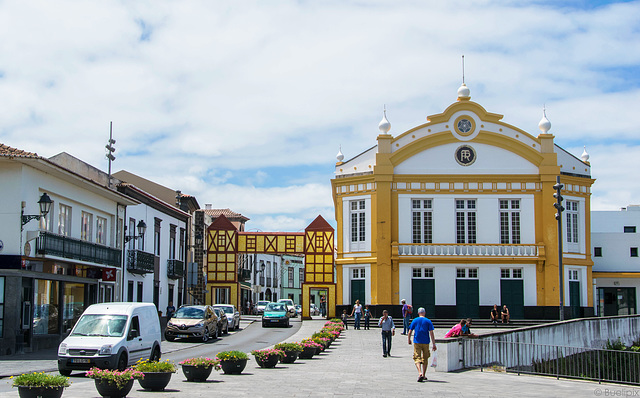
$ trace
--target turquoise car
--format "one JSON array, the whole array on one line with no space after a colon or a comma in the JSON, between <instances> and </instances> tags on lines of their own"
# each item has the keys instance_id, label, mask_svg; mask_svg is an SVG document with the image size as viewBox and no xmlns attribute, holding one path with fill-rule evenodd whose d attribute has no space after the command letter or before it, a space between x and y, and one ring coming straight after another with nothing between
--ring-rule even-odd
<instances>
[{"instance_id":1,"label":"turquoise car","mask_svg":"<svg viewBox=\"0 0 640 398\"><path fill-rule=\"evenodd\" d=\"M272 302L272 303L267 304L263 313L262 320L262 326L265 327L272 325L284 325L285 327L289 327L290 313L285 303L276 303Z\"/></svg>"}]
</instances>

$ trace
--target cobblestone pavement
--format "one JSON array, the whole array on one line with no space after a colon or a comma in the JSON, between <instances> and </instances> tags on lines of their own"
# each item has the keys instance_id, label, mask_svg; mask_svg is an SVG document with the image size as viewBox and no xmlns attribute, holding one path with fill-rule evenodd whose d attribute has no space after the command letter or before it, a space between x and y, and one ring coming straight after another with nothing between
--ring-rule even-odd
<instances>
[{"instance_id":1,"label":"cobblestone pavement","mask_svg":"<svg viewBox=\"0 0 640 398\"><path fill-rule=\"evenodd\" d=\"M594 382L578 381L532 376L521 376L491 371L469 371L450 373L434 372L430 367L427 382L417 383L417 372L412 361L412 346L408 345L405 337L397 333L393 340L392 357L382 358L380 329L366 330L349 329L324 353L309 360L299 360L292 364L280 364L274 369L262 369L251 359L242 375L226 375L214 372L206 383L187 383L180 370L173 377L165 392L154 393L142 390L136 382L129 396L135 398L200 397L221 396L286 397L362 396L373 397L416 396L419 394L430 397L560 397L637 396L639 390L627 386L600 384ZM92 380L74 376L72 386L66 389L63 397L70 398L99 397ZM288 340L299 341L321 328L323 321L305 321L299 332ZM17 397L19 393L15 389L5 397ZM439 330L436 334L440 338L447 330Z\"/></svg>"}]
</instances>

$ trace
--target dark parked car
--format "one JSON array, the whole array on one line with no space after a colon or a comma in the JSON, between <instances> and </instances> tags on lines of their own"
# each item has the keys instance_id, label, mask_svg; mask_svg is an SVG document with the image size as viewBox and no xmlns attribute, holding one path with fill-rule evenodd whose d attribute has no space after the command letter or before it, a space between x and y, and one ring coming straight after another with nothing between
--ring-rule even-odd
<instances>
[{"instance_id":1,"label":"dark parked car","mask_svg":"<svg viewBox=\"0 0 640 398\"><path fill-rule=\"evenodd\" d=\"M215 312L218 317L218 327L222 334L226 334L225 335L229 333L229 327L227 317L225 313L221 308L213 307L213 308Z\"/></svg>"},{"instance_id":2,"label":"dark parked car","mask_svg":"<svg viewBox=\"0 0 640 398\"><path fill-rule=\"evenodd\" d=\"M173 341L177 338L199 338L204 342L208 341L210 337L217 339L220 330L218 327L218 318L211 306L207 305L201 305L199 306L186 306L179 308L171 319L167 322L167 326L165 332L165 337L167 341Z\"/></svg>"}]
</instances>

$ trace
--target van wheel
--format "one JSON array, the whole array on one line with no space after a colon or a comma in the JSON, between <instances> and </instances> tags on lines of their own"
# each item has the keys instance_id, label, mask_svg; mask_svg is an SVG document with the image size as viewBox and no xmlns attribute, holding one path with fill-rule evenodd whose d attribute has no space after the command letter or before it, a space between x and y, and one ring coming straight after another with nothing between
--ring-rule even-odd
<instances>
[{"instance_id":1,"label":"van wheel","mask_svg":"<svg viewBox=\"0 0 640 398\"><path fill-rule=\"evenodd\" d=\"M156 346L152 354L150 361L152 362L156 362L160 361L161 356L161 352L159 348L159 347Z\"/></svg>"},{"instance_id":2,"label":"van wheel","mask_svg":"<svg viewBox=\"0 0 640 398\"><path fill-rule=\"evenodd\" d=\"M228 323L227 323L225 328L223 332L224 335L228 335L229 331Z\"/></svg>"},{"instance_id":3,"label":"van wheel","mask_svg":"<svg viewBox=\"0 0 640 398\"><path fill-rule=\"evenodd\" d=\"M117 369L120 371L124 371L127 367L128 363L128 359L126 353L122 353L119 358L118 360Z\"/></svg>"},{"instance_id":4,"label":"van wheel","mask_svg":"<svg viewBox=\"0 0 640 398\"><path fill-rule=\"evenodd\" d=\"M206 329L203 332L202 341L206 343L209 339L209 333L208 329L204 328Z\"/></svg>"}]
</instances>

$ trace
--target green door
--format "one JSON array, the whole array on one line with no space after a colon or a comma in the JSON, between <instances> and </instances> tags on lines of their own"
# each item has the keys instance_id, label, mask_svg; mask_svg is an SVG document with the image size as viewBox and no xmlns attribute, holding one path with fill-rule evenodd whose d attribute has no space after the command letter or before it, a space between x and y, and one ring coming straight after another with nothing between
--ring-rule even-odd
<instances>
[{"instance_id":1,"label":"green door","mask_svg":"<svg viewBox=\"0 0 640 398\"><path fill-rule=\"evenodd\" d=\"M569 301L571 312L571 317L576 318L580 317L580 309L581 305L580 298L580 282L576 281L569 281Z\"/></svg>"},{"instance_id":2,"label":"green door","mask_svg":"<svg viewBox=\"0 0 640 398\"><path fill-rule=\"evenodd\" d=\"M524 319L524 303L523 284L523 280L517 280L501 279L501 305L507 305L511 319Z\"/></svg>"},{"instance_id":3,"label":"green door","mask_svg":"<svg viewBox=\"0 0 640 398\"><path fill-rule=\"evenodd\" d=\"M424 307L426 311L426 317L431 319L435 317L435 279L412 279L412 297L411 304L414 310L412 316L413 317L417 317L417 308Z\"/></svg>"},{"instance_id":4,"label":"green door","mask_svg":"<svg viewBox=\"0 0 640 398\"><path fill-rule=\"evenodd\" d=\"M462 319L468 317L475 318L479 318L479 281L471 279L456 279L456 297L457 317Z\"/></svg>"},{"instance_id":5,"label":"green door","mask_svg":"<svg viewBox=\"0 0 640 398\"><path fill-rule=\"evenodd\" d=\"M360 300L360 304L364 306L366 304L365 299L365 280L351 280L351 300L350 304L353 305L356 300Z\"/></svg>"}]
</instances>

